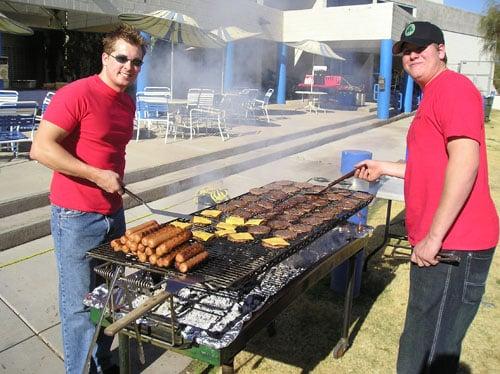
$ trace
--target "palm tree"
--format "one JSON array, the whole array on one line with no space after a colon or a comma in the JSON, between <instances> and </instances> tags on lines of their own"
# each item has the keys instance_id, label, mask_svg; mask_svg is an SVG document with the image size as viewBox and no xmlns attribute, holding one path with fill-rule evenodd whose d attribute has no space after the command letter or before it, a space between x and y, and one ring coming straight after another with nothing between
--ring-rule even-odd
<instances>
[{"instance_id":1,"label":"palm tree","mask_svg":"<svg viewBox=\"0 0 500 374\"><path fill-rule=\"evenodd\" d=\"M496 89L500 90L500 41L499 37L500 31L500 4L496 4L495 0L489 0L487 7L488 7L486 15L481 18L479 28L484 37L483 48L483 52L488 52L495 55L495 69L494 84Z\"/></svg>"}]
</instances>

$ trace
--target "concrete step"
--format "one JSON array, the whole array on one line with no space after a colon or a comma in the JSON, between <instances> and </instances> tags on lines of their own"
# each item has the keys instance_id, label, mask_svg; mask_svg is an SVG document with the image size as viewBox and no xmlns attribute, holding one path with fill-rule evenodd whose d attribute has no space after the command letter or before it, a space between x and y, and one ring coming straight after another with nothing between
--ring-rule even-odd
<instances>
[{"instance_id":1,"label":"concrete step","mask_svg":"<svg viewBox=\"0 0 500 374\"><path fill-rule=\"evenodd\" d=\"M372 116L366 116L362 122L358 119L335 124L322 126L313 130L306 130L284 136L275 137L215 152L209 154L141 170L135 171L127 175L126 180L127 186L146 201L151 202L173 195L181 191L206 184L213 181L262 165L330 143L379 127L403 117L395 117L388 121L377 120ZM0 250L7 249L50 234L49 206L42 206L30 210L17 212L8 216L0 221ZM140 204L128 196L124 196L124 205L127 210ZM38 195L37 200L33 197L33 202L41 199Z\"/></svg>"}]
</instances>

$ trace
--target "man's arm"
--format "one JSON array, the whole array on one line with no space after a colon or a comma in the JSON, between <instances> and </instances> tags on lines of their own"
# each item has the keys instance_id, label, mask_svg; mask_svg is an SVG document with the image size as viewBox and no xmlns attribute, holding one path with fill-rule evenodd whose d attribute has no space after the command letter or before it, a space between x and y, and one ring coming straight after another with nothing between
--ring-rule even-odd
<instances>
[{"instance_id":1,"label":"man's arm","mask_svg":"<svg viewBox=\"0 0 500 374\"><path fill-rule=\"evenodd\" d=\"M60 144L68 134L68 132L48 121L42 120L40 126L36 132L30 152L30 158L38 161L52 170L68 175L83 178L93 182L99 187L109 193L122 193L122 182L120 176L112 170L104 170L89 165L77 159L63 148Z\"/></svg>"},{"instance_id":2,"label":"man's arm","mask_svg":"<svg viewBox=\"0 0 500 374\"><path fill-rule=\"evenodd\" d=\"M391 176L400 178L404 178L406 165L405 163L401 162L380 161L376 160L365 160L355 165L356 168L355 177L369 181L375 181L383 175Z\"/></svg>"},{"instance_id":3,"label":"man's arm","mask_svg":"<svg viewBox=\"0 0 500 374\"><path fill-rule=\"evenodd\" d=\"M421 266L428 266L437 264L438 262L435 258L442 245L442 241L459 214L469 196L476 179L480 156L479 145L476 141L469 138L454 138L448 142L447 147L449 158L446 169L443 189L438 207L434 215L430 229L426 236L415 247L411 256L411 260Z\"/></svg>"}]
</instances>

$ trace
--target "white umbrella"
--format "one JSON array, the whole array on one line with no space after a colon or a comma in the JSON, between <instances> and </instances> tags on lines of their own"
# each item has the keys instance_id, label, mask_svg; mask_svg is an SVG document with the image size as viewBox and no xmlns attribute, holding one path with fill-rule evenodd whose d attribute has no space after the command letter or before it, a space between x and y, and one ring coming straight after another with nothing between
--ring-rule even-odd
<instances>
[{"instance_id":1,"label":"white umbrella","mask_svg":"<svg viewBox=\"0 0 500 374\"><path fill-rule=\"evenodd\" d=\"M171 91L173 96L173 47L174 43L182 43L189 46L205 48L222 48L225 43L215 35L201 28L194 19L178 12L166 10L160 10L144 14L136 14L128 13L119 15L120 20L135 27L140 30L144 31L157 38L171 41Z\"/></svg>"},{"instance_id":2,"label":"white umbrella","mask_svg":"<svg viewBox=\"0 0 500 374\"><path fill-rule=\"evenodd\" d=\"M292 47L296 49L295 60L295 64L296 64L303 50L304 51L315 55L319 55L330 58L344 61L345 59L334 52L329 45L323 42L312 40L302 40L304 41L286 43L287 45Z\"/></svg>"},{"instance_id":3,"label":"white umbrella","mask_svg":"<svg viewBox=\"0 0 500 374\"><path fill-rule=\"evenodd\" d=\"M222 26L210 31L215 35L221 40L227 43L230 42L256 36L260 34L259 32L250 32L240 28L236 26L230 26L222 27ZM224 71L226 60L226 56L224 52L223 57L222 67L221 82L221 92L224 92Z\"/></svg>"},{"instance_id":4,"label":"white umbrella","mask_svg":"<svg viewBox=\"0 0 500 374\"><path fill-rule=\"evenodd\" d=\"M337 54L332 50L330 46L323 42L312 40L302 40L304 41L286 43L287 45L295 48L295 59L294 64L296 65L303 51L310 53L314 55L319 55L326 57L343 61L345 61L345 59ZM312 76L311 91L313 90L314 80L314 74L315 70L314 63L314 56L313 57L313 63ZM317 67L317 70L326 70L326 67Z\"/></svg>"},{"instance_id":5,"label":"white umbrella","mask_svg":"<svg viewBox=\"0 0 500 374\"><path fill-rule=\"evenodd\" d=\"M228 26L224 27L218 27L210 32L215 35L218 39L222 40L225 42L229 42L247 38L256 36L260 34L259 32L250 32L240 28L236 26Z\"/></svg>"},{"instance_id":6,"label":"white umbrella","mask_svg":"<svg viewBox=\"0 0 500 374\"><path fill-rule=\"evenodd\" d=\"M21 35L33 35L33 30L27 26L24 25L6 16L2 13L0 13L0 32Z\"/></svg>"}]
</instances>

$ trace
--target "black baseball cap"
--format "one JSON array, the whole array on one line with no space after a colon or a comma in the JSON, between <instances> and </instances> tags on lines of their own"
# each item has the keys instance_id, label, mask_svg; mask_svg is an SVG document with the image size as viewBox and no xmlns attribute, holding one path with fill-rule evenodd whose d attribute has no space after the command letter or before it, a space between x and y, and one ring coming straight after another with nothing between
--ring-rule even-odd
<instances>
[{"instance_id":1,"label":"black baseball cap","mask_svg":"<svg viewBox=\"0 0 500 374\"><path fill-rule=\"evenodd\" d=\"M420 21L416 21L407 25L402 33L399 41L393 45L392 53L396 55L401 53L403 49L404 43L411 43L420 47L425 47L433 43L440 44L444 44L444 36L442 30L437 26L429 22Z\"/></svg>"}]
</instances>

